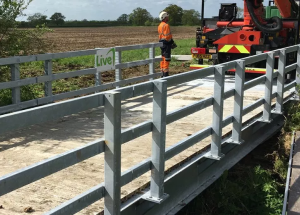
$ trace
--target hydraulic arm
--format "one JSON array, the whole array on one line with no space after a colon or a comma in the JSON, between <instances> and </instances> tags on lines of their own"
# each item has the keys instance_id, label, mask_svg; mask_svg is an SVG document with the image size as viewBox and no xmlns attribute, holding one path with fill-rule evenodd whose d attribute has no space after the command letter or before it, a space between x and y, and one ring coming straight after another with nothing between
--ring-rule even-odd
<instances>
[{"instance_id":1,"label":"hydraulic arm","mask_svg":"<svg viewBox=\"0 0 300 215\"><path fill-rule=\"evenodd\" d=\"M274 0L275 3L281 14L283 18L289 18L293 17L293 18L297 17L298 13L298 6L295 0L288 0L290 1L284 0Z\"/></svg>"}]
</instances>

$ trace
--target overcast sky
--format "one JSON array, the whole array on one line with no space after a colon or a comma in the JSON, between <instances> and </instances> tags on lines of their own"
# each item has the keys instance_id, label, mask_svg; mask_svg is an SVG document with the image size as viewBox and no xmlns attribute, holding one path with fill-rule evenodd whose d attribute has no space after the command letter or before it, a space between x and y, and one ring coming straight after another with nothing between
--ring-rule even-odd
<instances>
[{"instance_id":1,"label":"overcast sky","mask_svg":"<svg viewBox=\"0 0 300 215\"><path fill-rule=\"evenodd\" d=\"M130 14L135 8L139 7L147 9L153 17L158 17L159 12L170 4L175 4L180 6L184 9L193 9L201 11L201 0L130 0L33 0L33 1L25 12L28 16L38 12L47 15L48 19L53 13L57 12L61 12L66 18L66 20L80 20L84 19L93 20L114 20L118 18L121 14ZM210 17L218 15L218 12L220 7L220 3L229 3L236 2L241 8L243 5L243 0L207 0L205 7L205 17ZM23 20L27 18L22 18Z\"/></svg>"}]
</instances>

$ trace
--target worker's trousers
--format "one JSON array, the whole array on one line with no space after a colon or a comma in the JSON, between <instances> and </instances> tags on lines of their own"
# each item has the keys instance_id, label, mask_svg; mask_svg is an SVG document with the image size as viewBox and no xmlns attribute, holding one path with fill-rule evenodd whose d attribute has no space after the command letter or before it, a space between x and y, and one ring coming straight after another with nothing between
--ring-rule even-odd
<instances>
[{"instance_id":1,"label":"worker's trousers","mask_svg":"<svg viewBox=\"0 0 300 215\"><path fill-rule=\"evenodd\" d=\"M161 46L161 54L163 59L162 60L160 64L161 71L164 72L169 72L169 67L171 59L171 44L166 44L165 42L162 48Z\"/></svg>"},{"instance_id":2,"label":"worker's trousers","mask_svg":"<svg viewBox=\"0 0 300 215\"><path fill-rule=\"evenodd\" d=\"M166 61L166 58L165 57L161 57L163 58L161 62L160 63L160 67L162 72L169 72L169 69L170 61Z\"/></svg>"}]
</instances>

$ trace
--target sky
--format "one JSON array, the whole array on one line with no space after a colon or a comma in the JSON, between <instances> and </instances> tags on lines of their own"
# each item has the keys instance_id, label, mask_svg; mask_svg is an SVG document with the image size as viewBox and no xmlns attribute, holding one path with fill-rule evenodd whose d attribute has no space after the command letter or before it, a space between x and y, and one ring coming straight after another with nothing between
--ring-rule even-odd
<instances>
[{"instance_id":1,"label":"sky","mask_svg":"<svg viewBox=\"0 0 300 215\"><path fill-rule=\"evenodd\" d=\"M29 15L33 15L35 13L41 13L47 15L49 19L49 17L56 12L62 13L66 18L66 20L81 20L85 19L90 20L115 20L122 14L130 14L135 8L140 7L146 9L150 12L153 17L158 17L160 11L161 11L170 4L175 4L181 7L186 10L193 9L201 11L201 0L129 0L33 0L33 1L25 12L25 14ZM220 3L229 3L236 2L239 7L243 7L243 0L206 0L205 11L205 17L209 18L213 16L217 16L220 7ZM25 20L28 18L24 17L19 20Z\"/></svg>"}]
</instances>

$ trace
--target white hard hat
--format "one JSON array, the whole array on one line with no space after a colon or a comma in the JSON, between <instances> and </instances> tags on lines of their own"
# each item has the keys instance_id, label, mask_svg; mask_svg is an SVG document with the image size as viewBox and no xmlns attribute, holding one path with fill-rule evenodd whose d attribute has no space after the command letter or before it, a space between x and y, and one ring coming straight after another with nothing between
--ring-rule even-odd
<instances>
[{"instance_id":1,"label":"white hard hat","mask_svg":"<svg viewBox=\"0 0 300 215\"><path fill-rule=\"evenodd\" d=\"M165 19L165 18L170 16L169 15L167 12L163 11L162 11L159 16L159 17L161 21Z\"/></svg>"}]
</instances>

